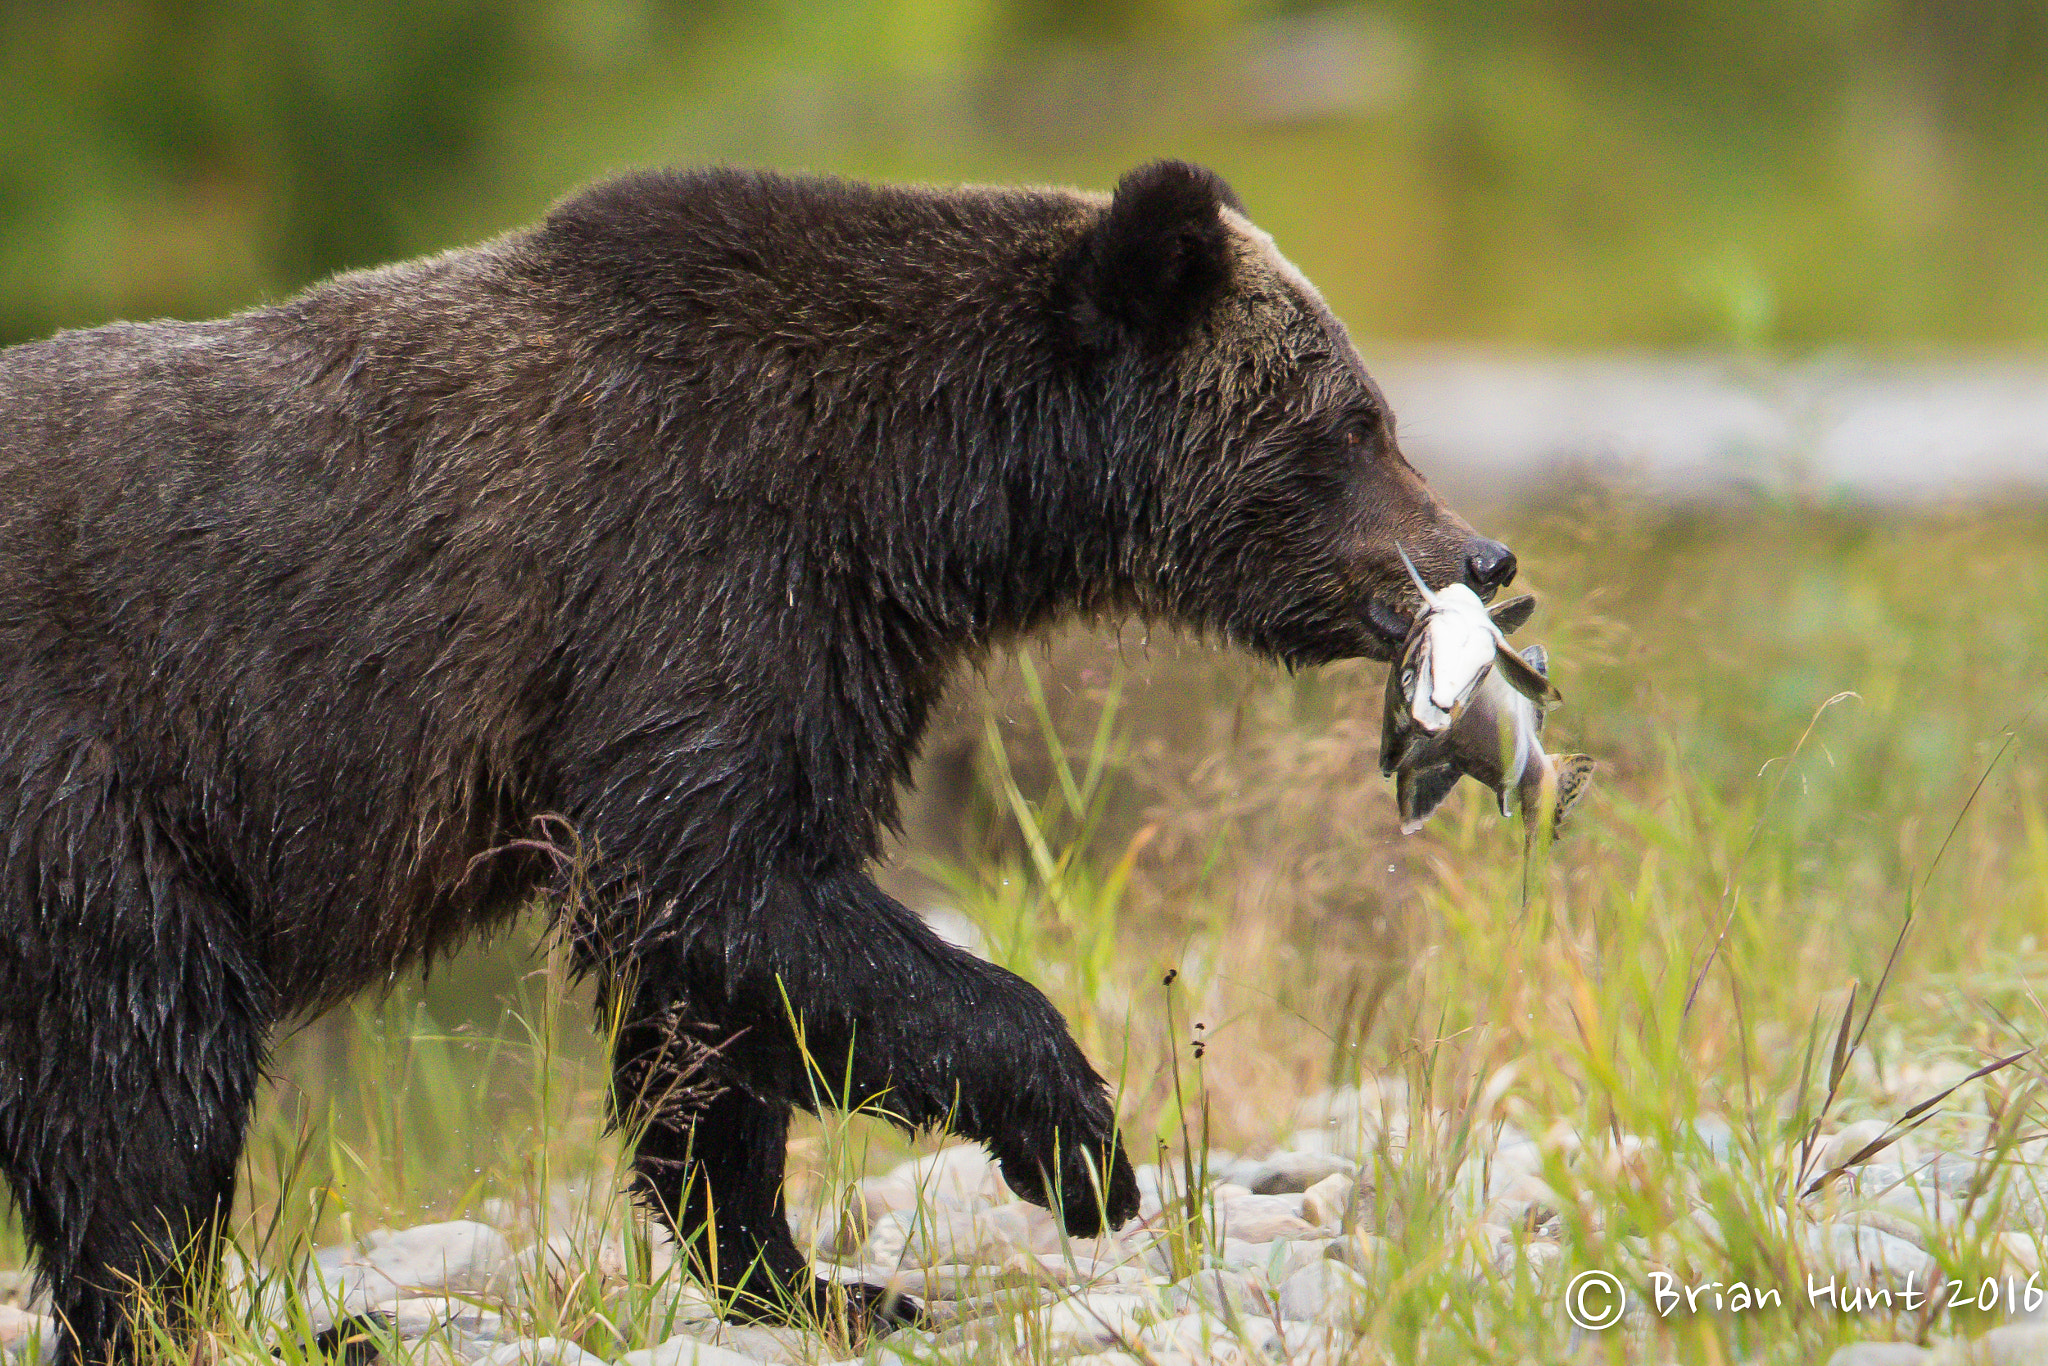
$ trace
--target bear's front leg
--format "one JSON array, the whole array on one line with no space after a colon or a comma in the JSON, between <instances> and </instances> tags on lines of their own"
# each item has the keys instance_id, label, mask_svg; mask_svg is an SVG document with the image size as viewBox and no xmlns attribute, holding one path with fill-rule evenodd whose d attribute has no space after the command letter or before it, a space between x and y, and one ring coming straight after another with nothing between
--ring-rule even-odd
<instances>
[{"instance_id":1,"label":"bear's front leg","mask_svg":"<svg viewBox=\"0 0 2048 1366\"><path fill-rule=\"evenodd\" d=\"M681 925L633 966L639 980L617 1076L621 1094L671 1098L640 1107L655 1116L640 1144L642 1182L685 1238L700 1241L699 1266L720 1288L739 1289L755 1271L785 1300L812 1286L784 1221L780 1184L788 1107L867 1106L909 1129L941 1127L988 1144L1018 1194L1060 1212L1069 1231L1085 1237L1122 1224L1137 1213L1138 1194L1105 1087L1046 998L1022 979L945 943L862 874L784 878ZM717 1050L699 1069L715 1099L692 1098L678 1068L678 1020L690 1020L696 1041ZM676 1082L649 1082L665 1070Z\"/></svg>"}]
</instances>

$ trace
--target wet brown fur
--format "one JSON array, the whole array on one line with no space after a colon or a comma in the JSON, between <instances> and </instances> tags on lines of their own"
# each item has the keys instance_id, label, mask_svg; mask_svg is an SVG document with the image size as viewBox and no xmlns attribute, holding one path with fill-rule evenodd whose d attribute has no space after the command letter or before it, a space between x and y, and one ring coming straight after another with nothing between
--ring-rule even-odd
<instances>
[{"instance_id":1,"label":"wet brown fur","mask_svg":"<svg viewBox=\"0 0 2048 1366\"><path fill-rule=\"evenodd\" d=\"M913 1126L943 1123L992 1145L1012 1184L1084 1232L1128 1217L1137 1200L1102 1081L1031 986L940 942L867 875L932 705L962 661L1069 612L1148 612L1297 666L1388 650L1405 629L1397 540L1438 581L1465 574L1476 539L1400 458L1388 408L1329 312L1246 225L1213 175L1169 162L1132 174L1111 201L1064 191L901 189L723 171L626 177L568 199L540 225L477 248L331 280L294 299L217 322L118 324L0 352L0 1136L0 1163L70 1332L66 1348L97 1360L126 1353L124 1277L178 1291L172 1248L229 1208L243 1124L273 1030L494 926L555 875L535 822L555 821L595 857L579 953L623 1008L620 1109L681 1026L718 1041L693 1118L642 1114L641 1192L769 1316L840 1295L812 1280L783 1223L779 1176L790 1108L817 1105L785 1009L799 1012L814 1057Z\"/></svg>"}]
</instances>

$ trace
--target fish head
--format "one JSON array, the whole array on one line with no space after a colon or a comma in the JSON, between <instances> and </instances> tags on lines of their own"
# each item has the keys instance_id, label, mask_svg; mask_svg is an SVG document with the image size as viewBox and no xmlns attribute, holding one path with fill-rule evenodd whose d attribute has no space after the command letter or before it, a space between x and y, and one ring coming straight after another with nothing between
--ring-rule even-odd
<instances>
[{"instance_id":1,"label":"fish head","mask_svg":"<svg viewBox=\"0 0 2048 1366\"><path fill-rule=\"evenodd\" d=\"M1497 651L1494 635L1476 598L1466 592L1478 615L1457 610L1451 589L1463 590L1455 584L1439 597L1447 606L1429 614L1416 628L1417 644L1407 654L1415 663L1411 708L1417 722L1434 733L1455 720L1493 666Z\"/></svg>"},{"instance_id":2,"label":"fish head","mask_svg":"<svg viewBox=\"0 0 2048 1366\"><path fill-rule=\"evenodd\" d=\"M1493 666L1503 638L1479 596L1465 584L1455 583L1433 591L1422 580L1404 549L1399 552L1424 605L1387 677L1382 733L1382 772L1391 774L1414 743L1425 737L1439 735L1455 722Z\"/></svg>"},{"instance_id":3,"label":"fish head","mask_svg":"<svg viewBox=\"0 0 2048 1366\"><path fill-rule=\"evenodd\" d=\"M1516 575L1516 558L1505 545L1481 535L1439 499L1403 459L1396 470L1376 472L1376 482L1395 486L1393 492L1412 500L1388 499L1410 512L1391 544L1369 533L1360 538L1355 572L1365 590L1364 622L1384 652L1365 650L1367 657L1390 658L1401 648L1411 630L1431 611L1477 609L1483 618L1485 605ZM1399 487L1412 480L1414 490Z\"/></svg>"}]
</instances>

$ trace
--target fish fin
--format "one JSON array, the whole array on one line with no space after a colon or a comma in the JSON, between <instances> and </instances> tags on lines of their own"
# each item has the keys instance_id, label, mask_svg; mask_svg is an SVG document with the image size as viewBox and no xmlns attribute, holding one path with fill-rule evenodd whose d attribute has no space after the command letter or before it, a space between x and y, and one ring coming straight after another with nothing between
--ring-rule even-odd
<instances>
[{"instance_id":1,"label":"fish fin","mask_svg":"<svg viewBox=\"0 0 2048 1366\"><path fill-rule=\"evenodd\" d=\"M1438 605L1436 594L1425 583L1404 548L1397 540L1396 549L1413 583L1425 604L1434 610Z\"/></svg>"},{"instance_id":2,"label":"fish fin","mask_svg":"<svg viewBox=\"0 0 2048 1366\"><path fill-rule=\"evenodd\" d=\"M1489 615L1496 628L1504 634L1512 634L1527 622L1537 605L1537 600L1533 595L1523 594L1496 604L1489 608Z\"/></svg>"},{"instance_id":3,"label":"fish fin","mask_svg":"<svg viewBox=\"0 0 2048 1366\"><path fill-rule=\"evenodd\" d=\"M1532 644L1521 652L1522 658L1539 674L1548 680L1548 660L1546 648L1539 644ZM1548 708L1539 705L1535 709L1534 731L1538 736L1542 735Z\"/></svg>"},{"instance_id":4,"label":"fish fin","mask_svg":"<svg viewBox=\"0 0 2048 1366\"><path fill-rule=\"evenodd\" d=\"M1409 738L1394 725L1383 726L1379 757L1381 777L1392 776L1400 766L1410 747Z\"/></svg>"},{"instance_id":5,"label":"fish fin","mask_svg":"<svg viewBox=\"0 0 2048 1366\"><path fill-rule=\"evenodd\" d=\"M1397 777L1397 804L1403 834L1415 834L1442 803L1462 776L1459 770L1448 764L1427 767L1403 769Z\"/></svg>"},{"instance_id":6,"label":"fish fin","mask_svg":"<svg viewBox=\"0 0 2048 1366\"><path fill-rule=\"evenodd\" d=\"M1562 700L1562 695L1549 680L1545 672L1540 671L1521 655L1505 647L1496 649L1495 660L1510 684L1525 696L1538 703L1554 703ZM1547 669L1547 653L1543 662Z\"/></svg>"},{"instance_id":7,"label":"fish fin","mask_svg":"<svg viewBox=\"0 0 2048 1366\"><path fill-rule=\"evenodd\" d=\"M1426 653L1423 634L1418 630L1412 632L1400 655L1389 664L1386 678L1380 749L1380 770L1383 777L1392 776L1413 749L1418 739L1412 717L1421 659Z\"/></svg>"},{"instance_id":8,"label":"fish fin","mask_svg":"<svg viewBox=\"0 0 2048 1366\"><path fill-rule=\"evenodd\" d=\"M1400 682L1403 660L1398 657L1389 664L1385 683L1379 751L1380 772L1382 777L1390 776L1398 765L1399 753L1403 747L1402 717L1406 709L1405 698Z\"/></svg>"},{"instance_id":9,"label":"fish fin","mask_svg":"<svg viewBox=\"0 0 2048 1366\"><path fill-rule=\"evenodd\" d=\"M1554 756L1558 786L1553 831L1561 831L1573 809L1585 795L1597 766L1596 761L1585 754L1562 754Z\"/></svg>"}]
</instances>

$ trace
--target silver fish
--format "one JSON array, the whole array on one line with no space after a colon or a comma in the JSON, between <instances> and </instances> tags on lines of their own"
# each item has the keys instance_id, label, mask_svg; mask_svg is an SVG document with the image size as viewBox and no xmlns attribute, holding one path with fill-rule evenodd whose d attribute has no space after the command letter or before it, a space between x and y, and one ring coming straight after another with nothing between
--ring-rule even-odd
<instances>
[{"instance_id":1,"label":"silver fish","mask_svg":"<svg viewBox=\"0 0 2048 1366\"><path fill-rule=\"evenodd\" d=\"M1381 773L1394 776L1403 833L1416 833L1463 776L1473 776L1495 792L1503 817L1519 807L1531 834L1546 821L1554 833L1583 795L1596 764L1580 754L1548 755L1539 741L1546 713L1562 697L1548 679L1547 654L1539 644L1516 654L1505 637L1526 622L1536 603L1525 595L1486 609L1470 591L1427 590L1417 579L1425 605L1387 679L1381 750Z\"/></svg>"},{"instance_id":2,"label":"silver fish","mask_svg":"<svg viewBox=\"0 0 2048 1366\"><path fill-rule=\"evenodd\" d=\"M1519 808L1531 831L1546 820L1556 832L1585 793L1596 763L1584 754L1549 755L1539 742L1546 709L1510 683L1501 670L1489 670L1479 683L1458 717L1445 731L1410 749L1405 763L1396 770L1397 803L1404 833L1416 833L1463 776L1470 775L1494 791L1503 817ZM1541 646L1530 646L1521 657L1538 673L1547 673L1547 660Z\"/></svg>"},{"instance_id":3,"label":"silver fish","mask_svg":"<svg viewBox=\"0 0 2048 1366\"><path fill-rule=\"evenodd\" d=\"M1530 668L1506 637L1525 623L1535 606L1535 598L1524 595L1487 608L1469 588L1458 583L1433 591L1425 584L1404 551L1397 547L1423 605L1389 674L1381 744L1381 773L1390 775L1405 765L1410 749L1446 732L1462 713L1484 679L1497 670L1505 673L1518 688L1542 704L1561 699L1545 675Z\"/></svg>"}]
</instances>

